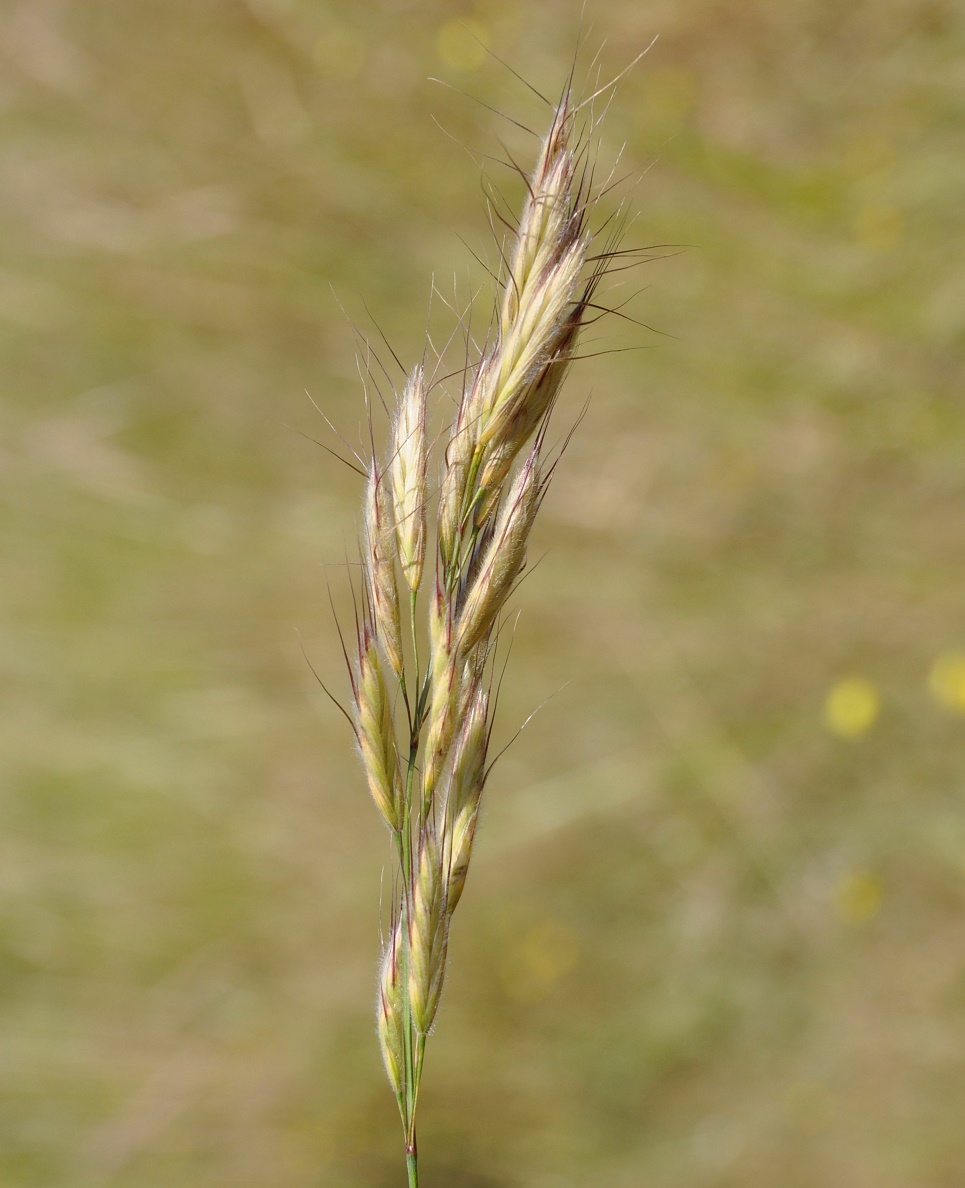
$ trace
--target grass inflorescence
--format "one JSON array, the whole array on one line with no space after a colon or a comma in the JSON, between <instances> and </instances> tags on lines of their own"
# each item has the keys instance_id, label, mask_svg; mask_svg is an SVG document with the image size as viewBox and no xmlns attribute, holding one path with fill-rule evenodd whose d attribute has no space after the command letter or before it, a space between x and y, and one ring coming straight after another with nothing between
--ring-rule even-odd
<instances>
[{"instance_id":1,"label":"grass inflorescence","mask_svg":"<svg viewBox=\"0 0 965 1188\"><path fill-rule=\"evenodd\" d=\"M559 457L548 457L546 428L584 327L603 309L594 302L600 282L618 257L619 214L603 242L590 225L594 206L608 185L593 182L592 147L597 125L589 100L577 105L568 86L557 104L531 173L523 208L501 251L503 263L486 341L475 350L467 330L467 357L451 423L438 435L430 431L429 398L441 386L418 365L397 394L388 449L383 457L373 448L367 475L356 652L350 663L356 737L373 801L393 838L398 865L395 900L381 961L377 1011L379 1040L387 1074L397 1099L404 1129L410 1186L418 1183L416 1115L427 1038L434 1024L444 980L451 919L463 893L487 776L493 707L493 656L504 608L525 566L532 527Z\"/></svg>"}]
</instances>

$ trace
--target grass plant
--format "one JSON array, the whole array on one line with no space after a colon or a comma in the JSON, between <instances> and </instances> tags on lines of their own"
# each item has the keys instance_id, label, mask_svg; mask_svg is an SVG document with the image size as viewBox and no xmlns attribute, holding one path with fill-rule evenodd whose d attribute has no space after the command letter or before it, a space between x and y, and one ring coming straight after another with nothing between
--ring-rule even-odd
<instances>
[{"instance_id":1,"label":"grass plant","mask_svg":"<svg viewBox=\"0 0 965 1188\"><path fill-rule=\"evenodd\" d=\"M395 899L381 963L377 1016L382 1059L401 1114L410 1187L418 1184L416 1117L427 1039L433 1027L444 981L450 925L466 881L484 788L492 765L489 750L494 702L493 659L505 607L525 566L531 530L560 456L547 448L547 425L565 377L576 356L581 330L603 310L594 300L601 280L617 257L618 217L604 246L590 227L590 214L608 182L596 185L593 175L594 100L609 87L576 104L569 85L557 104L530 176L523 209L503 246L496 304L484 342L477 345L466 330L467 356L453 418L442 434L433 439L428 401L445 387L420 365L409 376L396 400L389 447L383 458L373 449L367 475L356 652L350 663L355 732L372 798L393 839L398 864Z\"/></svg>"}]
</instances>

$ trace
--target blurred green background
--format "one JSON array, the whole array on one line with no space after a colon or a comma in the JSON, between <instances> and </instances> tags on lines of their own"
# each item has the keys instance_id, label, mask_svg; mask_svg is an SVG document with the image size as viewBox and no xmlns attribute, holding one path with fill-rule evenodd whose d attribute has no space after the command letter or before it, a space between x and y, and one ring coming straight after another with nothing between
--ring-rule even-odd
<instances>
[{"instance_id":1,"label":"blurred green background","mask_svg":"<svg viewBox=\"0 0 965 1188\"><path fill-rule=\"evenodd\" d=\"M965 1175L965 598L965 255L965 13L954 1L598 0L588 6L584 69L600 43L605 74L661 38L620 86L605 128L604 161L623 151L638 216L627 242L693 245L625 277L630 313L662 334L610 319L570 384L559 427L592 402L542 511L499 723L503 742L534 707L555 693L497 767L453 941L447 993L429 1052L420 1124L425 1188L738 1188L953 1188ZM548 92L559 90L580 35L580 3L269 0L7 0L0 25L2 404L0 826L0 1184L20 1187L386 1186L403 1182L398 1118L378 1060L373 1021L381 884L391 853L356 766L346 725L316 685L300 648L339 693L346 685L326 585L344 607L345 559L354 555L358 480L308 439L334 442L304 389L352 442L364 423L351 320L377 339L376 322L409 367L421 354L430 284L486 287L473 252L493 261L478 154L528 156L533 143L483 104L539 127L542 105L469 32ZM518 203L520 183L489 162L491 181Z\"/></svg>"}]
</instances>

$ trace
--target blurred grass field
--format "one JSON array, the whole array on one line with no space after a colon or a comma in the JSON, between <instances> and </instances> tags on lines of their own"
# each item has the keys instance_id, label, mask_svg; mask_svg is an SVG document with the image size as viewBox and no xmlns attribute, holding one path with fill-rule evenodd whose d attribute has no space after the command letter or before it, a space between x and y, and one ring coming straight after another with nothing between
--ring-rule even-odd
<instances>
[{"instance_id":1,"label":"blurred grass field","mask_svg":"<svg viewBox=\"0 0 965 1188\"><path fill-rule=\"evenodd\" d=\"M541 514L501 711L502 737L551 697L497 767L451 951L451 973L426 1072L420 1131L425 1188L815 1188L954 1188L965 1177L965 595L965 257L965 13L953 1L596 0L587 43L612 73L662 35L620 87L605 127L606 152L641 172L629 242L693 245L627 278L643 291L626 310L662 334L612 320L599 328L599 355L574 373L559 425L592 400ZM395 1186L402 1178L398 1119L378 1061L373 1022L381 873L390 856L342 720L316 685L301 650L336 689L345 687L326 583L340 591L355 538L357 480L308 439L332 440L303 391L355 442L364 418L350 317L412 364L421 352L430 282L483 283L473 251L494 259L476 153L526 155L530 142L485 104L538 128L541 104L466 32L467 27L544 91L560 88L580 32L578 3L289 0L10 0L0 23L0 342L4 396L0 410L0 664L0 1184L28 1188ZM515 201L519 183L490 163L490 178Z\"/></svg>"}]
</instances>

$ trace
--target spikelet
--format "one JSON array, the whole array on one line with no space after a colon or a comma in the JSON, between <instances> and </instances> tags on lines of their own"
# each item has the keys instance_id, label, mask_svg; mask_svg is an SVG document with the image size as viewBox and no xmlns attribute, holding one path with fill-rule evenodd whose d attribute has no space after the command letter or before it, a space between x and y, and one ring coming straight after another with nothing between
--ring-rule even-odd
<instances>
[{"instance_id":1,"label":"spikelet","mask_svg":"<svg viewBox=\"0 0 965 1188\"><path fill-rule=\"evenodd\" d=\"M380 655L370 633L364 632L360 642L357 673L354 682L356 733L370 792L384 821L393 832L398 832L402 824L402 801L397 752L391 709L382 672Z\"/></svg>"},{"instance_id":2,"label":"spikelet","mask_svg":"<svg viewBox=\"0 0 965 1188\"><path fill-rule=\"evenodd\" d=\"M551 127L542 144L539 157L530 181L529 192L519 222L513 254L501 309L501 328L505 334L518 314L521 297L533 276L544 269L568 230L572 232L576 210L572 198L574 159L569 149L570 117L568 102L565 98L556 111Z\"/></svg>"},{"instance_id":3,"label":"spikelet","mask_svg":"<svg viewBox=\"0 0 965 1188\"><path fill-rule=\"evenodd\" d=\"M537 447L530 455L509 491L487 548L480 561L479 567L461 610L456 631L457 647L464 655L489 634L524 564L529 534L539 504L540 490Z\"/></svg>"},{"instance_id":4,"label":"spikelet","mask_svg":"<svg viewBox=\"0 0 965 1188\"><path fill-rule=\"evenodd\" d=\"M391 473L393 505L401 570L410 591L417 591L421 583L426 549L426 473L428 456L426 426L426 395L423 370L419 367L407 383L399 402L394 426Z\"/></svg>"},{"instance_id":5,"label":"spikelet","mask_svg":"<svg viewBox=\"0 0 965 1188\"><path fill-rule=\"evenodd\" d=\"M400 928L396 926L382 956L377 1009L377 1030L384 1064L388 1078L397 1096L401 1098L405 1076L404 1069L404 1036L405 1032L403 988L400 965L402 950L402 940Z\"/></svg>"},{"instance_id":6,"label":"spikelet","mask_svg":"<svg viewBox=\"0 0 965 1188\"><path fill-rule=\"evenodd\" d=\"M477 446L497 449L512 441L509 462L550 407L559 383L543 383L547 367L562 359L568 360L568 346L582 312L583 271L590 239L584 228L584 211L579 195L574 192L575 157L569 145L571 118L565 101L559 108L541 150L520 224L502 301L498 342L483 363L469 414L477 423ZM521 423L528 425L525 435L519 434Z\"/></svg>"},{"instance_id":7,"label":"spikelet","mask_svg":"<svg viewBox=\"0 0 965 1188\"><path fill-rule=\"evenodd\" d=\"M557 265L550 268L524 292L525 303L521 306L520 315L486 369L486 382L480 385L478 442L480 446L498 446L506 440L509 429L525 410L529 419L539 421L547 407L540 379L545 368L559 356L561 348L566 340L572 306L581 293L580 276L585 257L586 245L579 241Z\"/></svg>"},{"instance_id":8,"label":"spikelet","mask_svg":"<svg viewBox=\"0 0 965 1188\"><path fill-rule=\"evenodd\" d=\"M475 831L480 799L486 776L486 761L489 733L489 692L480 685L477 689L456 744L447 797L447 911L452 916L464 889Z\"/></svg>"},{"instance_id":9,"label":"spikelet","mask_svg":"<svg viewBox=\"0 0 965 1188\"><path fill-rule=\"evenodd\" d=\"M555 357L542 369L532 382L527 398L519 403L503 426L502 441L488 452L480 473L479 486L491 497L496 497L518 454L551 410L570 363L569 346L579 329L579 314L570 317L569 333L561 337ZM484 517L477 509L476 522L481 523Z\"/></svg>"},{"instance_id":10,"label":"spikelet","mask_svg":"<svg viewBox=\"0 0 965 1188\"><path fill-rule=\"evenodd\" d=\"M389 664L398 679L404 680L404 667L401 620L395 562L397 547L397 541L389 495L384 476L373 458L368 479L365 504L365 571L368 596L374 629Z\"/></svg>"},{"instance_id":11,"label":"spikelet","mask_svg":"<svg viewBox=\"0 0 965 1188\"><path fill-rule=\"evenodd\" d=\"M434 1020L442 988L447 947L449 914L446 909L446 881L444 877L441 848L434 831L431 827L423 833L409 923L409 967L408 990L413 1025L417 1033L428 1034Z\"/></svg>"},{"instance_id":12,"label":"spikelet","mask_svg":"<svg viewBox=\"0 0 965 1188\"><path fill-rule=\"evenodd\" d=\"M432 661L423 776L423 815L427 814L447 757L449 747L457 730L462 676L462 670L453 647L453 625L446 592L437 584L430 617L430 635L432 650Z\"/></svg>"},{"instance_id":13,"label":"spikelet","mask_svg":"<svg viewBox=\"0 0 965 1188\"><path fill-rule=\"evenodd\" d=\"M469 474L475 449L471 427L460 414L455 425L446 451L445 468L439 503L439 521L438 528L440 557L446 575L458 573L459 553Z\"/></svg>"},{"instance_id":14,"label":"spikelet","mask_svg":"<svg viewBox=\"0 0 965 1188\"><path fill-rule=\"evenodd\" d=\"M489 731L489 709L490 697L488 689L479 682L473 691L459 736L454 745L454 754L451 773L447 790L447 810L450 818L456 816L468 805L479 798L484 780Z\"/></svg>"}]
</instances>

